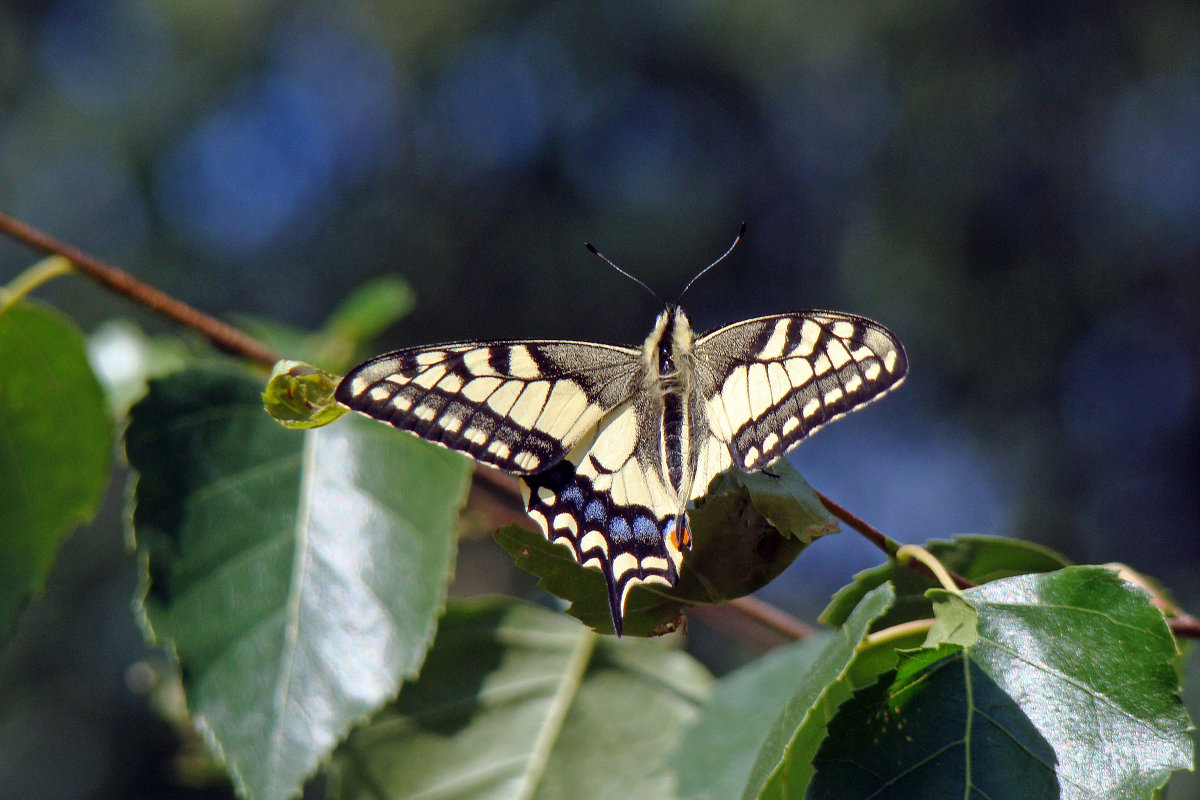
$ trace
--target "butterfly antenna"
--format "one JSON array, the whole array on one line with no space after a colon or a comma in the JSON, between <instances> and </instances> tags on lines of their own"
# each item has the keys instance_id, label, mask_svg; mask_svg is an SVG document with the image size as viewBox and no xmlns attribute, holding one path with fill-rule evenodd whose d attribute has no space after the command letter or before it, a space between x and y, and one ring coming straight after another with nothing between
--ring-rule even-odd
<instances>
[{"instance_id":1,"label":"butterfly antenna","mask_svg":"<svg viewBox=\"0 0 1200 800\"><path fill-rule=\"evenodd\" d=\"M726 258L733 250L744 236L746 229L746 222L742 221L739 231L734 240L725 252L713 262L698 273L691 279L680 294L676 302L676 306L684 295L699 278Z\"/></svg>"},{"instance_id":2,"label":"butterfly antenna","mask_svg":"<svg viewBox=\"0 0 1200 800\"><path fill-rule=\"evenodd\" d=\"M633 281L650 293L660 304L664 304L661 299L646 283L617 266L614 262L602 254L589 242L585 242L585 246L589 251L602 260L619 273Z\"/></svg>"}]
</instances>

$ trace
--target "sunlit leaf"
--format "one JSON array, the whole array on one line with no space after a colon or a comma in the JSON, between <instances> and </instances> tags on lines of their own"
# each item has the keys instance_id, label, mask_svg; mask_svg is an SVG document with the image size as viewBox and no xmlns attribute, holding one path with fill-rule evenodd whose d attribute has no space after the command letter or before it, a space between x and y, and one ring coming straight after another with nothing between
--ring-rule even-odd
<instances>
[{"instance_id":1,"label":"sunlit leaf","mask_svg":"<svg viewBox=\"0 0 1200 800\"><path fill-rule=\"evenodd\" d=\"M419 680L404 687L399 698L351 736L335 755L330 781L331 797L341 800L386 800L415 797L494 798L669 798L674 795L669 757L685 725L694 719L709 690L712 678L693 658L660 642L602 637L560 614L507 600L483 600L450 606Z\"/></svg>"},{"instance_id":2,"label":"sunlit leaf","mask_svg":"<svg viewBox=\"0 0 1200 800\"><path fill-rule=\"evenodd\" d=\"M127 438L128 459L139 474L133 519L138 548L148 568L145 613L152 632L173 646L182 667L190 710L215 753L223 756L237 785L252 799L275 800L290 797L352 726L394 696L402 678L416 674L435 629L455 554L453 529L470 473L467 459L369 421L353 418L305 433L283 430L263 412L259 381L234 371L196 369L152 383L146 398L132 409Z\"/></svg>"},{"instance_id":3,"label":"sunlit leaf","mask_svg":"<svg viewBox=\"0 0 1200 800\"><path fill-rule=\"evenodd\" d=\"M897 674L858 694L841 708L817 757L817 773L811 784L790 783L792 793L808 790L808 797L853 800L860 798L982 798L997 800L1051 797L1067 800L1120 800L1149 797L1175 770L1190 768L1193 756L1188 720L1178 697L1176 644L1161 615L1142 592L1102 567L1073 567L1056 572L1003 579L956 595L934 590L940 616L926 643L930 650L909 655Z\"/></svg>"}]
</instances>

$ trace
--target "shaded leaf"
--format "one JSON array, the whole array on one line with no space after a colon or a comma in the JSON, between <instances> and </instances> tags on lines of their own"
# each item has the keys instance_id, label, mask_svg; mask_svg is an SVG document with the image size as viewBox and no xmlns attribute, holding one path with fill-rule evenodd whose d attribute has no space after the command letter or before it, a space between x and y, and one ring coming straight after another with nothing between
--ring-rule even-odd
<instances>
[{"instance_id":1,"label":"shaded leaf","mask_svg":"<svg viewBox=\"0 0 1200 800\"><path fill-rule=\"evenodd\" d=\"M1175 770L1190 767L1193 753L1188 720L1180 702L1174 666L1179 653L1160 613L1142 592L1102 567L1072 567L1057 572L1004 579L956 595L934 590L940 618L948 622L930 631L929 652L914 654L897 675L857 695L830 724L830 737L820 750L810 798L976 798L1025 800L1043 797L1119 800L1148 797ZM967 648L940 640L951 630L953 641L976 641Z\"/></svg>"},{"instance_id":2,"label":"shaded leaf","mask_svg":"<svg viewBox=\"0 0 1200 800\"><path fill-rule=\"evenodd\" d=\"M855 800L860 798L943 800L986 800L1060 798L1059 787L1053 776L1053 750L981 669L962 650L913 675L912 684L897 686L898 696L891 695L891 676L864 690L842 706L816 759L817 771L806 796L815 800ZM971 740L969 761L963 757L965 739ZM921 702L936 696L945 698L947 702Z\"/></svg>"},{"instance_id":3,"label":"shaded leaf","mask_svg":"<svg viewBox=\"0 0 1200 800\"><path fill-rule=\"evenodd\" d=\"M138 473L133 521L138 548L148 569L144 614L154 635L171 642L182 666L190 709L211 747L226 760L234 780L249 797L273 800L297 795L302 782L354 724L394 696L402 677L414 675L422 662L443 603L455 551L454 524L468 482L469 462L462 457L357 417L304 433L283 430L262 411L259 381L232 370L196 369L153 382L145 399L133 408L126 441L129 460Z\"/></svg>"},{"instance_id":4,"label":"shaded leaf","mask_svg":"<svg viewBox=\"0 0 1200 800\"><path fill-rule=\"evenodd\" d=\"M962 535L949 540L931 540L923 546L949 570L978 584L1012 576L1053 571L1070 565L1065 558L1038 544L1019 540L977 535ZM936 580L890 561L856 574L851 583L838 591L819 618L830 625L840 625L865 594L884 582L890 582L896 587L897 603L874 625L878 629L930 616L930 608L924 592L938 586Z\"/></svg>"},{"instance_id":5,"label":"shaded leaf","mask_svg":"<svg viewBox=\"0 0 1200 800\"><path fill-rule=\"evenodd\" d=\"M738 796L746 784L756 757L780 710L800 687L816 659L828 644L829 634L823 631L805 640L781 647L719 679L700 717L686 732L673 761L679 777L679 795L688 800L723 800Z\"/></svg>"},{"instance_id":6,"label":"shaded leaf","mask_svg":"<svg viewBox=\"0 0 1200 800\"><path fill-rule=\"evenodd\" d=\"M870 591L853 611L844 626L835 631L775 721L757 755L742 793L742 798L783 797L783 785L805 785L812 775L812 759L826 735L826 725L840 706L857 687L851 678L853 666L871 623L886 611L895 598L890 584L885 584ZM888 669L892 663L882 662L879 669Z\"/></svg>"},{"instance_id":7,"label":"shaded leaf","mask_svg":"<svg viewBox=\"0 0 1200 800\"><path fill-rule=\"evenodd\" d=\"M656 641L618 640L599 636L563 615L509 600L486 599L454 604L447 611L419 680L404 687L398 700L351 736L336 753L330 773L330 796L342 800L386 800L411 797L524 798L672 797L674 793L667 759L684 725L692 720L707 696L711 680L705 669L685 654Z\"/></svg>"},{"instance_id":8,"label":"shaded leaf","mask_svg":"<svg viewBox=\"0 0 1200 800\"><path fill-rule=\"evenodd\" d=\"M899 652L899 663L890 684L890 707L897 712L902 711L907 700L913 694L910 690L919 685L918 677L934 664L963 651L963 646L948 642L943 642L934 646L916 648Z\"/></svg>"},{"instance_id":9,"label":"shaded leaf","mask_svg":"<svg viewBox=\"0 0 1200 800\"><path fill-rule=\"evenodd\" d=\"M3 533L0 537L0 640L7 636L20 609L31 595L42 590L62 541L75 528L95 515L111 473L113 425L104 395L89 364L81 332L64 316L39 304L20 301L0 315L0 506L3 516Z\"/></svg>"},{"instance_id":10,"label":"shaded leaf","mask_svg":"<svg viewBox=\"0 0 1200 800\"><path fill-rule=\"evenodd\" d=\"M781 573L811 540L836 530L837 522L822 506L811 488L787 461L772 466L779 476L755 475L713 479L709 494L689 512L694 543L683 563L678 584L671 589L657 585L638 585L629 594L624 622L625 635L646 636L672 626L686 606L718 603L756 591ZM579 565L565 546L550 543L540 534L512 524L496 532L496 541L511 554L519 567L539 577L538 586L571 603L568 612L600 632L612 632L607 590L601 572Z\"/></svg>"}]
</instances>

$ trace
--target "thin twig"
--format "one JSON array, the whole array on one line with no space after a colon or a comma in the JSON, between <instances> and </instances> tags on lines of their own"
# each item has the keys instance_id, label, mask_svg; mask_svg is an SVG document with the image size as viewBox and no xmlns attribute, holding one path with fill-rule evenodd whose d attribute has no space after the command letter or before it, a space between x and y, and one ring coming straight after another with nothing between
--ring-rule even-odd
<instances>
[{"instance_id":1,"label":"thin twig","mask_svg":"<svg viewBox=\"0 0 1200 800\"><path fill-rule=\"evenodd\" d=\"M818 498L831 513L865 538L894 560L900 545L849 511L819 492L816 492ZM937 579L930 569L917 560L911 560L905 565L910 569L935 580ZM951 577L960 590L975 587L975 583L953 572L949 572Z\"/></svg>"},{"instance_id":2,"label":"thin twig","mask_svg":"<svg viewBox=\"0 0 1200 800\"><path fill-rule=\"evenodd\" d=\"M1168 618L1167 623L1174 635L1181 638L1200 639L1200 619L1189 615L1183 615L1176 617Z\"/></svg>"},{"instance_id":3,"label":"thin twig","mask_svg":"<svg viewBox=\"0 0 1200 800\"><path fill-rule=\"evenodd\" d=\"M816 492L818 498L825 507L829 511L840 520L856 531L891 558L895 558L900 545L849 511L819 492Z\"/></svg>"},{"instance_id":4,"label":"thin twig","mask_svg":"<svg viewBox=\"0 0 1200 800\"><path fill-rule=\"evenodd\" d=\"M766 602L753 596L748 595L728 601L728 605L738 608L741 613L763 626L780 633L791 639L800 640L807 639L815 633L815 629L797 618Z\"/></svg>"},{"instance_id":5,"label":"thin twig","mask_svg":"<svg viewBox=\"0 0 1200 800\"><path fill-rule=\"evenodd\" d=\"M759 620L751 614L747 614L745 609L739 601L749 598L741 598L717 605L697 605L687 609L688 618L700 619L710 628L736 641L743 646L758 652L766 652L778 647L804 638L789 629L757 624Z\"/></svg>"},{"instance_id":6,"label":"thin twig","mask_svg":"<svg viewBox=\"0 0 1200 800\"><path fill-rule=\"evenodd\" d=\"M282 358L263 344L243 332L200 311L142 282L125 272L81 251L5 214L0 213L0 231L34 248L66 258L81 272L102 285L175 322L201 334L220 350L257 362L269 368Z\"/></svg>"}]
</instances>

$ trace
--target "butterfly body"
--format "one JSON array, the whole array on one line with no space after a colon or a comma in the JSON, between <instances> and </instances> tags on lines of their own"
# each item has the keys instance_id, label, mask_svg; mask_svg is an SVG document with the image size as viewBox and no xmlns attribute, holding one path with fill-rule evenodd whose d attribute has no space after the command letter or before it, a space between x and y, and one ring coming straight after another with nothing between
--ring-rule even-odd
<instances>
[{"instance_id":1,"label":"butterfly body","mask_svg":"<svg viewBox=\"0 0 1200 800\"><path fill-rule=\"evenodd\" d=\"M837 312L809 311L746 320L697 336L681 308L667 307L640 348L562 341L469 342L401 350L371 359L350 372L338 387L336 400L353 409L521 477L527 511L551 541L565 545L578 562L605 574L615 632L620 633L629 591L638 583L674 585L691 538L685 510L690 502L704 495L712 478L733 466L750 473L769 465L815 429L893 388L903 379L907 365L901 344L884 327L863 318Z\"/></svg>"}]
</instances>

